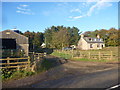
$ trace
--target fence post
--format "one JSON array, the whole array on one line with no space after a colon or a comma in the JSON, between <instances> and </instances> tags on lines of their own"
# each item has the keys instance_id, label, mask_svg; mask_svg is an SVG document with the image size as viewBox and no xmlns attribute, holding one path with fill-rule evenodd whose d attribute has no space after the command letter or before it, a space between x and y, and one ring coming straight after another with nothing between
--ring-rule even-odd
<instances>
[{"instance_id":1,"label":"fence post","mask_svg":"<svg viewBox=\"0 0 120 90\"><path fill-rule=\"evenodd\" d=\"M113 52L111 50L111 55L110 60L114 59L113 58Z\"/></svg>"},{"instance_id":2,"label":"fence post","mask_svg":"<svg viewBox=\"0 0 120 90\"><path fill-rule=\"evenodd\" d=\"M28 68L30 71L30 56L28 56Z\"/></svg>"},{"instance_id":3,"label":"fence post","mask_svg":"<svg viewBox=\"0 0 120 90\"><path fill-rule=\"evenodd\" d=\"M99 61L101 58L101 53L99 51Z\"/></svg>"},{"instance_id":4,"label":"fence post","mask_svg":"<svg viewBox=\"0 0 120 90\"><path fill-rule=\"evenodd\" d=\"M18 65L17 70L18 71L20 71L20 67Z\"/></svg>"},{"instance_id":5,"label":"fence post","mask_svg":"<svg viewBox=\"0 0 120 90\"><path fill-rule=\"evenodd\" d=\"M90 55L91 55L89 51L89 60L91 57Z\"/></svg>"},{"instance_id":6,"label":"fence post","mask_svg":"<svg viewBox=\"0 0 120 90\"><path fill-rule=\"evenodd\" d=\"M40 54L38 54L38 61L40 61Z\"/></svg>"},{"instance_id":7,"label":"fence post","mask_svg":"<svg viewBox=\"0 0 120 90\"><path fill-rule=\"evenodd\" d=\"M46 56L46 52L44 52L44 56Z\"/></svg>"},{"instance_id":8,"label":"fence post","mask_svg":"<svg viewBox=\"0 0 120 90\"><path fill-rule=\"evenodd\" d=\"M10 64L8 64L9 63L11 62L9 61L10 59L8 56L7 58L7 66L8 68Z\"/></svg>"},{"instance_id":9,"label":"fence post","mask_svg":"<svg viewBox=\"0 0 120 90\"><path fill-rule=\"evenodd\" d=\"M74 55L73 56L74 53L72 48L72 59Z\"/></svg>"},{"instance_id":10,"label":"fence post","mask_svg":"<svg viewBox=\"0 0 120 90\"><path fill-rule=\"evenodd\" d=\"M35 59L35 53L33 51L33 62Z\"/></svg>"}]
</instances>

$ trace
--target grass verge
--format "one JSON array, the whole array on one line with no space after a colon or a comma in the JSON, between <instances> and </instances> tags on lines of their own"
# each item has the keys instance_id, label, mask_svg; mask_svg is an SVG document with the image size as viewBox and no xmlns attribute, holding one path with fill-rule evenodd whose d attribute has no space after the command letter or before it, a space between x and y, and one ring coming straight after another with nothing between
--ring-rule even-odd
<instances>
[{"instance_id":1,"label":"grass verge","mask_svg":"<svg viewBox=\"0 0 120 90\"><path fill-rule=\"evenodd\" d=\"M36 73L26 70L23 70L17 71L14 69L9 70L11 69L1 69L2 73L1 71L1 77L3 81L4 81L12 79L17 79L22 78L28 76L30 76Z\"/></svg>"},{"instance_id":2,"label":"grass verge","mask_svg":"<svg viewBox=\"0 0 120 90\"><path fill-rule=\"evenodd\" d=\"M72 57L72 55L64 53L58 52L53 52L51 55L64 58L67 59L71 59Z\"/></svg>"},{"instance_id":3,"label":"grass verge","mask_svg":"<svg viewBox=\"0 0 120 90\"><path fill-rule=\"evenodd\" d=\"M92 59L80 58L72 58L72 60L82 61L86 61L97 62L114 62L116 60L100 60Z\"/></svg>"}]
</instances>

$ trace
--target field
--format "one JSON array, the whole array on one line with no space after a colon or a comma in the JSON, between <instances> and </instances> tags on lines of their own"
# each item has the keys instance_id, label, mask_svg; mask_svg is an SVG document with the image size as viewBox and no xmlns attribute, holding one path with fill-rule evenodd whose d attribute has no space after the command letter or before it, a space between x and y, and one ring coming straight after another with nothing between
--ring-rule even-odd
<instances>
[{"instance_id":1,"label":"field","mask_svg":"<svg viewBox=\"0 0 120 90\"><path fill-rule=\"evenodd\" d=\"M103 50L71 50L67 51L63 50L55 50L52 54L52 55L60 57L67 59L77 60L88 61L94 61L105 62L114 61L118 61L118 47L107 47L105 48L101 49Z\"/></svg>"}]
</instances>

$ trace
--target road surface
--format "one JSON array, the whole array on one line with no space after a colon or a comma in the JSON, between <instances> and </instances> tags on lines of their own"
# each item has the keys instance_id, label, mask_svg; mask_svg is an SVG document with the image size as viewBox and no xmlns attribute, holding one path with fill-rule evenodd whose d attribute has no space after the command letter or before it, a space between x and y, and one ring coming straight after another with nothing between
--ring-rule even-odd
<instances>
[{"instance_id":1,"label":"road surface","mask_svg":"<svg viewBox=\"0 0 120 90\"><path fill-rule=\"evenodd\" d=\"M110 70L103 71L99 72L96 72L80 76L79 75L77 76L69 76L62 78L54 80L51 80L45 81L31 85L32 88L107 88L111 87L115 85L118 85L119 84L118 79L118 69L112 69Z\"/></svg>"}]
</instances>

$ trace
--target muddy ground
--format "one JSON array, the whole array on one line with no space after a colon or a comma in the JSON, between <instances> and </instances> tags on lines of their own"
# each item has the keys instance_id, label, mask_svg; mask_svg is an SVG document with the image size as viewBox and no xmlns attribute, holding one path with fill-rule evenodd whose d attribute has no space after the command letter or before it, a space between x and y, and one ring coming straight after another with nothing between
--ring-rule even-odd
<instances>
[{"instance_id":1,"label":"muddy ground","mask_svg":"<svg viewBox=\"0 0 120 90\"><path fill-rule=\"evenodd\" d=\"M70 77L75 77L79 76L79 77L87 74L95 72L99 72L111 69L118 68L118 63L111 63L113 62L109 63L97 62L84 61L80 61L66 60L52 56L47 56L46 59L51 61L54 62L54 67L47 71L42 73L39 73L35 75L20 79L16 80L12 80L6 81L2 83L3 88L17 88L15 87L22 88L32 88L36 87L37 83L41 83L41 87L47 87L47 84L49 84L49 82L48 83L42 83L42 82L55 80L66 79L66 78L70 79ZM53 84L57 82L50 82L51 83Z\"/></svg>"}]
</instances>

